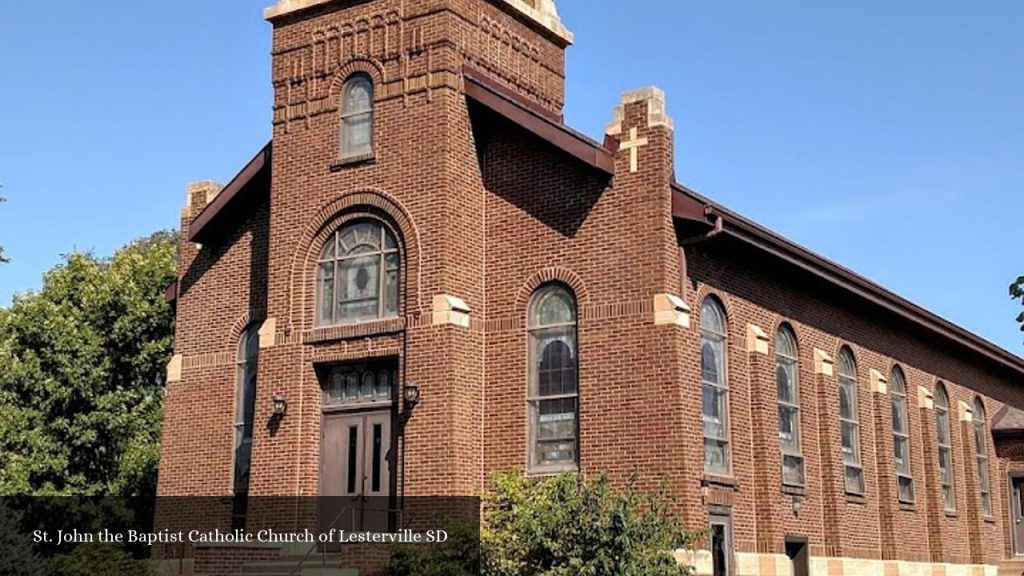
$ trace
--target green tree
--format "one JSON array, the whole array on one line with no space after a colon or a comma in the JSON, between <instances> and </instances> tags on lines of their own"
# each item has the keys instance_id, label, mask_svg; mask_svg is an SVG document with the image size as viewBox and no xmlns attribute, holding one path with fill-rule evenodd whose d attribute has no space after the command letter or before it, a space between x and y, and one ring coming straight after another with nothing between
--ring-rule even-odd
<instances>
[{"instance_id":1,"label":"green tree","mask_svg":"<svg viewBox=\"0 0 1024 576\"><path fill-rule=\"evenodd\" d=\"M28 533L22 527L23 517L21 511L14 507L9 506L5 499L0 499L0 574L7 576L36 576L40 574L43 563L33 549L33 544Z\"/></svg>"},{"instance_id":2,"label":"green tree","mask_svg":"<svg viewBox=\"0 0 1024 576\"><path fill-rule=\"evenodd\" d=\"M1020 276L1014 283L1010 285L1009 291L1012 298L1021 300L1023 306L1024 304L1024 276ZM1021 325L1021 330L1024 331L1024 312L1022 312L1017 316L1017 320Z\"/></svg>"},{"instance_id":3,"label":"green tree","mask_svg":"<svg viewBox=\"0 0 1024 576\"><path fill-rule=\"evenodd\" d=\"M622 490L614 489L604 475L590 480L576 474L568 474L541 480L527 478L518 473L506 473L495 477L495 493L487 501L487 514L482 532L483 557L487 576L681 576L692 574L692 569L677 562L673 554L676 550L690 548L697 535L686 531L662 493L649 494L640 491L631 483Z\"/></svg>"},{"instance_id":4,"label":"green tree","mask_svg":"<svg viewBox=\"0 0 1024 576\"><path fill-rule=\"evenodd\" d=\"M109 258L98 258L88 253L72 253L45 275L42 290L16 296L12 307L0 310L0 495L128 495L153 493L159 446L165 365L171 353L174 314L163 298L163 289L175 278L177 241L174 232L160 232L122 248Z\"/></svg>"}]
</instances>

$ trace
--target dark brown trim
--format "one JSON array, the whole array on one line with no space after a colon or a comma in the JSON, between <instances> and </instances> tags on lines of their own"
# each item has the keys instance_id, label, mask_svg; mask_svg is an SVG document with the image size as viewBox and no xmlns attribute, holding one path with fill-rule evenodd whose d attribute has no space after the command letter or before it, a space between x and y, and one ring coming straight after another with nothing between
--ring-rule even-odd
<instances>
[{"instance_id":1,"label":"dark brown trim","mask_svg":"<svg viewBox=\"0 0 1024 576\"><path fill-rule=\"evenodd\" d=\"M464 79L464 92L466 97L482 105L516 124L571 156L609 175L614 175L614 154L602 145L574 131L563 124L558 116L519 96L506 89L483 73L465 65L463 69Z\"/></svg>"},{"instance_id":2,"label":"dark brown trim","mask_svg":"<svg viewBox=\"0 0 1024 576\"><path fill-rule=\"evenodd\" d=\"M192 242L198 242L208 233L212 223L216 221L218 216L223 212L248 188L248 184L265 168L269 170L271 162L272 143L268 143L232 180L225 188L220 191L214 200L203 209L189 224L188 240Z\"/></svg>"},{"instance_id":3,"label":"dark brown trim","mask_svg":"<svg viewBox=\"0 0 1024 576\"><path fill-rule=\"evenodd\" d=\"M163 295L166 302L172 304L177 300L178 295L179 281L176 279L170 284L166 287Z\"/></svg>"},{"instance_id":4,"label":"dark brown trim","mask_svg":"<svg viewBox=\"0 0 1024 576\"><path fill-rule=\"evenodd\" d=\"M802 269L840 288L905 319L931 333L951 341L1024 377L1024 359L956 325L837 264L729 210L714 203L695 192L679 184L673 184L674 193L697 201L704 205L709 217L722 217L726 234ZM682 206L686 200L680 198L679 202ZM675 213L676 200L672 205Z\"/></svg>"}]
</instances>

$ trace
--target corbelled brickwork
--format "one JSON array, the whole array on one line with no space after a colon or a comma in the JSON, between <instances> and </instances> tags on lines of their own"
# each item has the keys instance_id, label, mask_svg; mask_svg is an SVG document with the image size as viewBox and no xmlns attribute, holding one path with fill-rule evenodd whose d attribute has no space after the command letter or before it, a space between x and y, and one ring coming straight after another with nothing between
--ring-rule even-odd
<instances>
[{"instance_id":1,"label":"corbelled brickwork","mask_svg":"<svg viewBox=\"0 0 1024 576\"><path fill-rule=\"evenodd\" d=\"M527 310L532 292L547 283L561 282L577 296L579 357L579 468L583 474L607 473L618 483L635 476L642 488L667 487L689 526L704 530L713 511L730 513L737 576L787 574L786 537L807 537L813 574L994 574L994 566L1013 552L1006 475L1024 470L1020 440L987 438L994 507L990 518L980 512L973 430L962 409L980 395L991 418L1019 377L960 347L933 339L894 316L816 283L800 271L710 230L692 233L677 213L672 128L662 91L652 88L629 92L613 110L604 143L584 144L615 159L611 176L513 118L518 113L557 126L564 101L564 50L571 39L549 0L377 0L362 2L284 0L266 13L273 24L274 129L268 194L251 194L203 245L182 242L175 358L171 361L159 490L161 495L230 495L233 487L236 382L239 338L249 326L259 328L259 360L250 495L316 495L320 493L323 373L337 363L387 359L397 363L400 381L418 383L422 399L392 447L395 496L477 494L494 471L526 467L528 445ZM316 264L322 244L343 224L367 218L381 222L401 243L401 293L397 318L333 327L315 326ZM699 308L712 293L723 303L728 318L727 358L732 476L720 477L703 473ZM778 436L775 333L785 321L798 337L800 425L806 480L803 487L783 486ZM856 356L864 495L844 491L836 359L845 344ZM368 74L375 84L373 154L342 161L339 149L339 99L344 80L354 73ZM890 388L884 382L896 364L906 373L914 502L899 503L896 492ZM949 391L956 511L944 511L938 477L934 389L941 380ZM470 102L464 93L463 66L480 71L519 99L508 113ZM190 187L182 234L228 190L208 182ZM272 418L274 396L288 399L285 419ZM700 551L687 557L709 574L709 555ZM226 551L213 561L236 565L242 558Z\"/></svg>"}]
</instances>

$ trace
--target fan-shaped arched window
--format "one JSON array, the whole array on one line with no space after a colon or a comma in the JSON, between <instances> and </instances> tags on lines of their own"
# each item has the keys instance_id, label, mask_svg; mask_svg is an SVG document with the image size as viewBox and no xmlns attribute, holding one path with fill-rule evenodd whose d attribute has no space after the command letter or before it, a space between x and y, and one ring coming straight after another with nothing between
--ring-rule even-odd
<instances>
[{"instance_id":1,"label":"fan-shaped arched window","mask_svg":"<svg viewBox=\"0 0 1024 576\"><path fill-rule=\"evenodd\" d=\"M541 287L533 296L528 315L530 376L529 389L530 430L529 465L532 471L544 471L576 468L578 464L578 365L576 300L568 289L558 283Z\"/></svg>"},{"instance_id":2,"label":"fan-shaped arched window","mask_svg":"<svg viewBox=\"0 0 1024 576\"><path fill-rule=\"evenodd\" d=\"M905 379L902 369L898 366L894 366L889 379L890 388L893 434L894 458L897 482L898 498L900 502L910 503L914 502L914 490L912 473L908 415L909 413Z\"/></svg>"},{"instance_id":3,"label":"fan-shaped arched window","mask_svg":"<svg viewBox=\"0 0 1024 576\"><path fill-rule=\"evenodd\" d=\"M728 387L726 355L727 327L724 310L716 298L709 296L703 301L700 318L701 351L702 408L705 466L705 471L712 474L727 475L731 474L731 462L729 442Z\"/></svg>"},{"instance_id":4,"label":"fan-shaped arched window","mask_svg":"<svg viewBox=\"0 0 1024 576\"><path fill-rule=\"evenodd\" d=\"M359 73L352 76L344 83L341 93L341 158L347 158L372 154L373 147L374 110L373 112L374 90L372 81L368 75Z\"/></svg>"},{"instance_id":5,"label":"fan-shaped arched window","mask_svg":"<svg viewBox=\"0 0 1024 576\"><path fill-rule=\"evenodd\" d=\"M955 510L956 506L954 488L949 407L949 399L944 385L940 382L936 388L934 396L934 405L936 417L939 473L939 478L942 489L943 499L945 509L951 511Z\"/></svg>"},{"instance_id":6,"label":"fan-shaped arched window","mask_svg":"<svg viewBox=\"0 0 1024 576\"><path fill-rule=\"evenodd\" d=\"M248 493L251 452L254 424L259 347L258 325L253 324L242 333L238 348L235 411L234 472L233 488L235 495L241 495Z\"/></svg>"},{"instance_id":7,"label":"fan-shaped arched window","mask_svg":"<svg viewBox=\"0 0 1024 576\"><path fill-rule=\"evenodd\" d=\"M844 346L840 352L838 364L841 432L841 443L844 465L845 489L847 493L860 495L864 493L864 479L861 458L859 415L859 399L857 379L857 368L852 351Z\"/></svg>"},{"instance_id":8,"label":"fan-shaped arched window","mask_svg":"<svg viewBox=\"0 0 1024 576\"><path fill-rule=\"evenodd\" d=\"M986 424L985 408L980 398L976 398L973 407L973 423L975 439L976 456L979 492L981 501L981 511L984 516L988 517L992 516L992 503L986 439L987 435Z\"/></svg>"},{"instance_id":9,"label":"fan-shaped arched window","mask_svg":"<svg viewBox=\"0 0 1024 576\"><path fill-rule=\"evenodd\" d=\"M317 313L316 322L318 326L328 326L397 316L399 295L399 254L398 245L390 230L377 221L361 220L345 225L330 236L323 246L318 263Z\"/></svg>"},{"instance_id":10,"label":"fan-shaped arched window","mask_svg":"<svg viewBox=\"0 0 1024 576\"><path fill-rule=\"evenodd\" d=\"M782 455L782 478L784 484L800 486L805 484L804 469L804 460L802 455L800 429L800 404L798 351L796 337L792 329L784 323L778 329L776 339L776 371L778 396L779 436Z\"/></svg>"}]
</instances>

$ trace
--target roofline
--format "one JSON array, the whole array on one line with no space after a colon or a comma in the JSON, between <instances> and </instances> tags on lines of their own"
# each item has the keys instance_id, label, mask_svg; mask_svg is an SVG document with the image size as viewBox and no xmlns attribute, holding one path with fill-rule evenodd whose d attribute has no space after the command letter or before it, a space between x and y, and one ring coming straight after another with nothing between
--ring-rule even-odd
<instances>
[{"instance_id":1,"label":"roofline","mask_svg":"<svg viewBox=\"0 0 1024 576\"><path fill-rule=\"evenodd\" d=\"M478 70L469 66L463 66L464 92L466 96L516 124L571 156L611 176L615 173L614 154L603 145L566 126L557 114L545 109L500 85L497 81Z\"/></svg>"},{"instance_id":2,"label":"roofline","mask_svg":"<svg viewBox=\"0 0 1024 576\"><path fill-rule=\"evenodd\" d=\"M178 296L179 283L178 279L174 279L164 290L163 296L166 302L173 305L176 301Z\"/></svg>"},{"instance_id":3,"label":"roofline","mask_svg":"<svg viewBox=\"0 0 1024 576\"><path fill-rule=\"evenodd\" d=\"M224 211L247 186L265 167L269 168L272 148L272 141L263 147L260 151L217 195L204 209L190 221L188 233L188 240L192 242L198 242L203 236L219 214Z\"/></svg>"},{"instance_id":4,"label":"roofline","mask_svg":"<svg viewBox=\"0 0 1024 576\"><path fill-rule=\"evenodd\" d=\"M899 316L928 332L947 339L1005 367L1024 377L1024 359L896 294L848 269L795 243L740 215L717 204L681 184L674 183L673 188L675 192L702 204L705 211L709 216L722 218L724 233L758 249L773 255L809 272L835 286ZM688 211L693 214L695 208Z\"/></svg>"}]
</instances>

